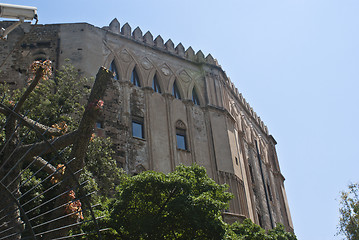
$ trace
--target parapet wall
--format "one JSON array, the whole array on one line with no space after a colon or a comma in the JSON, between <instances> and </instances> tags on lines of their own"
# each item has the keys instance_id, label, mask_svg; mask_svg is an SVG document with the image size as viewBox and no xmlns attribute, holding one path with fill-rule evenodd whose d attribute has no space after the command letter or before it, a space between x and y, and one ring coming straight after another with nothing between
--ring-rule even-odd
<instances>
[{"instance_id":1,"label":"parapet wall","mask_svg":"<svg viewBox=\"0 0 359 240\"><path fill-rule=\"evenodd\" d=\"M168 53L177 57L200 64L205 64L214 67L218 68L224 74L225 78L225 84L230 91L234 97L242 106L247 112L249 116L253 118L258 126L265 134L269 135L268 128L242 95L238 90L230 79L223 70L221 66L215 58L209 53L206 57L200 49L197 53L189 46L186 50L180 42L175 48L175 45L170 38L165 43L163 39L159 34L154 40L152 33L148 31L143 35L142 31L138 26L132 31L131 27L127 22L121 27L119 22L116 18L111 21L109 25L102 28L103 29L113 33L143 44Z\"/></svg>"}]
</instances>

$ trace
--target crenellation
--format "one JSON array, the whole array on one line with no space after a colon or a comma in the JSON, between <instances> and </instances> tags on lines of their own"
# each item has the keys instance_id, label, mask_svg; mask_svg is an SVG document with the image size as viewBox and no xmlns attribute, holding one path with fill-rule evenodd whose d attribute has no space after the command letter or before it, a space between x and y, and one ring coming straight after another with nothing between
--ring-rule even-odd
<instances>
[{"instance_id":1,"label":"crenellation","mask_svg":"<svg viewBox=\"0 0 359 240\"><path fill-rule=\"evenodd\" d=\"M127 22L126 24L122 26L121 30L121 34L127 37L131 37L131 27Z\"/></svg>"},{"instance_id":2,"label":"crenellation","mask_svg":"<svg viewBox=\"0 0 359 240\"><path fill-rule=\"evenodd\" d=\"M197 58L194 51L191 46L185 51L185 57L190 60L195 61L196 61Z\"/></svg>"},{"instance_id":3,"label":"crenellation","mask_svg":"<svg viewBox=\"0 0 359 240\"><path fill-rule=\"evenodd\" d=\"M159 34L155 39L154 42L156 47L162 49L166 48L165 47L163 39Z\"/></svg>"},{"instance_id":4,"label":"crenellation","mask_svg":"<svg viewBox=\"0 0 359 240\"><path fill-rule=\"evenodd\" d=\"M170 52L171 53L175 53L174 44L170 38L165 44L166 50Z\"/></svg>"},{"instance_id":5,"label":"crenellation","mask_svg":"<svg viewBox=\"0 0 359 240\"><path fill-rule=\"evenodd\" d=\"M147 31L143 37L144 44L145 43L149 45L152 46L154 45L153 36L150 31Z\"/></svg>"},{"instance_id":6,"label":"crenellation","mask_svg":"<svg viewBox=\"0 0 359 240\"><path fill-rule=\"evenodd\" d=\"M231 87L232 85L232 90L235 95L236 92L236 87L234 83L232 82L230 83L232 83Z\"/></svg>"},{"instance_id":7,"label":"crenellation","mask_svg":"<svg viewBox=\"0 0 359 240\"><path fill-rule=\"evenodd\" d=\"M258 119L257 114L254 110L252 113L253 118L256 120L257 124L258 123Z\"/></svg>"},{"instance_id":8,"label":"crenellation","mask_svg":"<svg viewBox=\"0 0 359 240\"><path fill-rule=\"evenodd\" d=\"M142 31L139 27L135 27L137 28L132 32L132 36L134 40L138 41L142 41L143 39L142 35Z\"/></svg>"},{"instance_id":9,"label":"crenellation","mask_svg":"<svg viewBox=\"0 0 359 240\"><path fill-rule=\"evenodd\" d=\"M179 43L176 47L175 49L177 54L181 57L184 57L185 55L185 50L183 45L181 44L183 43Z\"/></svg>"},{"instance_id":10,"label":"crenellation","mask_svg":"<svg viewBox=\"0 0 359 240\"><path fill-rule=\"evenodd\" d=\"M116 19L118 18L114 18L109 25L109 30L114 33L119 34L121 33L120 28L120 24L118 20Z\"/></svg>"},{"instance_id":11,"label":"crenellation","mask_svg":"<svg viewBox=\"0 0 359 240\"><path fill-rule=\"evenodd\" d=\"M215 60L211 54L208 54L206 58L206 63L214 65L216 65L216 61Z\"/></svg>"},{"instance_id":12,"label":"crenellation","mask_svg":"<svg viewBox=\"0 0 359 240\"><path fill-rule=\"evenodd\" d=\"M205 60L203 52L200 50L196 53L197 59L197 61L200 62L205 62Z\"/></svg>"}]
</instances>

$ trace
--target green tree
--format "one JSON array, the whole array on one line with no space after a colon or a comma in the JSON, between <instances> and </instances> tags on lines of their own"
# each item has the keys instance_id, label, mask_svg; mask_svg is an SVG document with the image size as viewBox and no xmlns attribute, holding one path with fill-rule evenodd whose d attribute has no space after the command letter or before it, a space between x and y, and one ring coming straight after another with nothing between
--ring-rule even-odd
<instances>
[{"instance_id":1,"label":"green tree","mask_svg":"<svg viewBox=\"0 0 359 240\"><path fill-rule=\"evenodd\" d=\"M359 240L359 183L355 183L348 186L348 191L341 192L341 197L339 213L340 211L340 217L338 229L338 233L344 235L349 240Z\"/></svg>"},{"instance_id":2,"label":"green tree","mask_svg":"<svg viewBox=\"0 0 359 240\"><path fill-rule=\"evenodd\" d=\"M286 232L283 225L279 224L273 229L266 231L262 228L254 223L249 219L245 219L242 223L236 222L231 225L228 225L225 239L228 240L297 240L296 236L290 232Z\"/></svg>"},{"instance_id":3,"label":"green tree","mask_svg":"<svg viewBox=\"0 0 359 240\"><path fill-rule=\"evenodd\" d=\"M136 176L130 177L121 182L116 200L113 204L109 220L108 221L112 229L116 231L117 239L199 239L203 240L208 239L222 239L225 233L225 228L226 224L222 221L221 211L228 206L228 202L232 197L231 193L226 192L227 186L218 184L208 177L204 168L197 165L187 166L179 165L173 173L166 174L150 171L144 172Z\"/></svg>"}]
</instances>

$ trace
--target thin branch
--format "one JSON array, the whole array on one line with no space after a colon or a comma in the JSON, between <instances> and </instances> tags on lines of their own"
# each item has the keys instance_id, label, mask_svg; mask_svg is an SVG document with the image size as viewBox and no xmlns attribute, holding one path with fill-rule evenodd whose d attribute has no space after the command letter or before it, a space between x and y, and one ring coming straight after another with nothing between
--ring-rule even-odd
<instances>
[{"instance_id":1,"label":"thin branch","mask_svg":"<svg viewBox=\"0 0 359 240\"><path fill-rule=\"evenodd\" d=\"M33 80L29 86L21 97L17 104L16 105L14 110L15 112L19 112L19 111L28 97L35 88L39 82L41 78L42 78L44 73L44 68L42 67L38 67L40 68L36 71L35 76Z\"/></svg>"},{"instance_id":2,"label":"thin branch","mask_svg":"<svg viewBox=\"0 0 359 240\"><path fill-rule=\"evenodd\" d=\"M62 175L58 172L55 171L58 170L54 166L44 159L38 156L32 158L34 161L34 165L39 168L41 168L47 173L50 175L53 174L58 178L62 177L60 176ZM31 160L30 158L29 160Z\"/></svg>"},{"instance_id":3,"label":"thin branch","mask_svg":"<svg viewBox=\"0 0 359 240\"><path fill-rule=\"evenodd\" d=\"M63 134L62 131L56 128L49 127L40 123L37 122L23 115L19 114L14 114L16 115L13 115L16 119L21 121L24 125L28 127L32 127L42 134L45 133L46 136L60 136ZM0 113L1 113L7 116L11 114L12 112L12 110L4 105L0 103Z\"/></svg>"},{"instance_id":4,"label":"thin branch","mask_svg":"<svg viewBox=\"0 0 359 240\"><path fill-rule=\"evenodd\" d=\"M29 124L30 124L41 133L45 133L46 136L61 136L63 134L62 131L56 128L53 128L39 123L27 117L23 117L24 120Z\"/></svg>"}]
</instances>

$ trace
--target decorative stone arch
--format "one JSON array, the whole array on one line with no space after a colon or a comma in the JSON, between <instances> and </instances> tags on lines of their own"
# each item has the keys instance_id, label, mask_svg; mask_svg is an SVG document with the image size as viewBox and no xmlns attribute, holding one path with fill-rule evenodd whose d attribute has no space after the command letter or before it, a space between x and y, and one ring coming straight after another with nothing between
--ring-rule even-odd
<instances>
[{"instance_id":1,"label":"decorative stone arch","mask_svg":"<svg viewBox=\"0 0 359 240\"><path fill-rule=\"evenodd\" d=\"M189 140L187 131L187 127L185 123L181 120L177 120L175 125L175 129L177 149L185 150L188 151L189 149Z\"/></svg>"},{"instance_id":2,"label":"decorative stone arch","mask_svg":"<svg viewBox=\"0 0 359 240\"><path fill-rule=\"evenodd\" d=\"M238 111L236 102L232 99L230 99L229 102L229 111L231 115L235 118L238 116Z\"/></svg>"},{"instance_id":3,"label":"decorative stone arch","mask_svg":"<svg viewBox=\"0 0 359 240\"><path fill-rule=\"evenodd\" d=\"M143 73L140 68L140 64L134 59L133 60L130 64L128 68L126 73L126 77L125 80L130 81L131 79L132 72L135 70L138 76L141 88L145 86L145 83Z\"/></svg>"},{"instance_id":4,"label":"decorative stone arch","mask_svg":"<svg viewBox=\"0 0 359 240\"><path fill-rule=\"evenodd\" d=\"M115 53L111 52L107 57L105 61L104 65L107 69L111 69L110 68L113 61L115 65L118 73L119 75L119 80L123 80L123 68L121 64L120 63L120 58Z\"/></svg>"},{"instance_id":5,"label":"decorative stone arch","mask_svg":"<svg viewBox=\"0 0 359 240\"><path fill-rule=\"evenodd\" d=\"M177 129L186 130L187 130L187 127L185 123L181 120L177 120L175 126Z\"/></svg>"},{"instance_id":6,"label":"decorative stone arch","mask_svg":"<svg viewBox=\"0 0 359 240\"><path fill-rule=\"evenodd\" d=\"M186 99L186 95L184 91L183 87L181 83L176 76L177 75L173 75L170 79L169 84L168 90L167 88L168 93L172 94L172 90L174 86L175 82L176 83L178 90L180 94L182 100L185 99Z\"/></svg>"},{"instance_id":7,"label":"decorative stone arch","mask_svg":"<svg viewBox=\"0 0 359 240\"><path fill-rule=\"evenodd\" d=\"M187 97L192 100L193 89L194 91L195 89L198 98L200 102L199 106L200 105L204 105L205 104L205 100L204 95L202 90L195 81L192 81L189 86L188 96Z\"/></svg>"},{"instance_id":8,"label":"decorative stone arch","mask_svg":"<svg viewBox=\"0 0 359 240\"><path fill-rule=\"evenodd\" d=\"M33 61L43 61L48 59L48 56L46 52L42 51L39 51L35 52L31 54L32 56Z\"/></svg>"},{"instance_id":9,"label":"decorative stone arch","mask_svg":"<svg viewBox=\"0 0 359 240\"><path fill-rule=\"evenodd\" d=\"M251 129L247 121L247 119L243 118L244 122L243 120L243 131L245 136L245 140L246 139L248 143L252 142L252 136Z\"/></svg>"},{"instance_id":10,"label":"decorative stone arch","mask_svg":"<svg viewBox=\"0 0 359 240\"><path fill-rule=\"evenodd\" d=\"M149 77L147 83L148 81L148 83L147 87L148 86L152 88L153 80L156 75L158 83L160 86L162 94L163 93L167 92L166 91L165 85L161 74L160 73L156 68L155 66L151 71L149 75Z\"/></svg>"},{"instance_id":11,"label":"decorative stone arch","mask_svg":"<svg viewBox=\"0 0 359 240\"><path fill-rule=\"evenodd\" d=\"M244 119L243 121L243 119L244 117L242 112L240 110L239 113L237 117L236 116L236 120L238 125L238 130L239 130L244 133L243 124Z\"/></svg>"}]
</instances>

